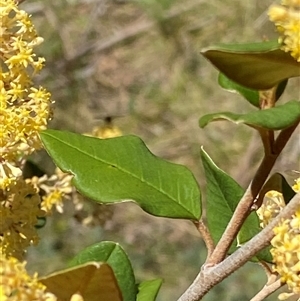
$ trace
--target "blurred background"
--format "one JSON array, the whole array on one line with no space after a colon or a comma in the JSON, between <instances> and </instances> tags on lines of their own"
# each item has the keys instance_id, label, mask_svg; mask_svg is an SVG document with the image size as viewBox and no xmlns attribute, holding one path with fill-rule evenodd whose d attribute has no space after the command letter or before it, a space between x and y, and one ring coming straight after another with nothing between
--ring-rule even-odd
<instances>
[{"instance_id":1,"label":"blurred background","mask_svg":"<svg viewBox=\"0 0 300 301\"><path fill-rule=\"evenodd\" d=\"M46 58L46 66L36 80L51 92L54 101L54 117L49 127L82 133L89 132L96 126L103 126L105 118L112 117L113 123L125 134L134 134L140 136L154 154L170 161L188 166L195 175L201 186L205 202L205 180L202 169L199 150L202 144L219 167L223 169L245 187L249 184L262 155L262 147L258 135L251 129L224 122L213 123L203 130L198 127L198 118L204 114L221 111L247 112L254 109L239 96L222 90L217 84L218 73L200 54L201 49L219 43L260 41L277 38L273 25L268 21L267 10L272 1L204 0L181 1L173 0L59 0L26 0L20 6L30 14L39 33L45 40L38 50L39 54ZM165 279L157 301L176 300L193 280L206 256L205 247L197 231L190 222L152 217L130 202L112 206L97 206L97 221L94 226L85 226L75 217L73 202L65 201L64 214L54 213L40 232L41 240L39 246L30 249L27 257L29 269L43 275L64 267L72 257L86 246L104 240L119 241L131 259L138 281L161 277ZM211 291L203 300L212 301L220 297L225 301L249 300L265 284L266 278L261 268L255 264L249 263ZM277 170L299 169L299 129L294 135L276 166ZM281 102L299 98L299 79L291 79ZM50 159L45 159L45 154L41 153L31 159L50 172L54 169ZM95 212L95 205L87 200L85 204L86 212ZM265 300L276 300L276 294Z\"/></svg>"}]
</instances>

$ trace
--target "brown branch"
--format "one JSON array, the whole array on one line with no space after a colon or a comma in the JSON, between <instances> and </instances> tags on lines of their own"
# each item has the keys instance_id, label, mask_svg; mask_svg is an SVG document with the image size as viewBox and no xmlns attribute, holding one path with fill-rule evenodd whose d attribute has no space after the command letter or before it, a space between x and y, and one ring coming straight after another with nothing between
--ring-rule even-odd
<instances>
[{"instance_id":1,"label":"brown branch","mask_svg":"<svg viewBox=\"0 0 300 301\"><path fill-rule=\"evenodd\" d=\"M273 153L274 141L274 131L263 129L259 130L258 130L261 137L262 142L264 147L264 151L266 155L272 154Z\"/></svg>"},{"instance_id":2,"label":"brown branch","mask_svg":"<svg viewBox=\"0 0 300 301\"><path fill-rule=\"evenodd\" d=\"M262 290L257 293L250 301L262 301L267 297L273 293L285 284L281 283L280 279L278 279L278 280L268 285L266 284L262 289Z\"/></svg>"},{"instance_id":3,"label":"brown branch","mask_svg":"<svg viewBox=\"0 0 300 301\"><path fill-rule=\"evenodd\" d=\"M299 121L292 126L288 128L281 131L276 140L274 144L274 153L269 154L265 154L265 155L256 173L252 182L247 189L244 195L237 206L236 209L221 238L208 261L209 264L214 265L222 261L226 256L231 245L240 229L241 229L243 223L251 211L251 207L259 193L270 173L278 157L288 141L292 134L298 126Z\"/></svg>"},{"instance_id":4,"label":"brown branch","mask_svg":"<svg viewBox=\"0 0 300 301\"><path fill-rule=\"evenodd\" d=\"M209 263L213 265L218 263L222 261L226 256L231 245L234 239L241 228L244 221L250 212L250 209L255 199L268 176L279 154L276 156L269 156L264 158L260 165L252 183L250 184L242 198L238 204L234 213L226 229L216 247L212 255L209 260ZM255 179L257 182L253 190L253 183Z\"/></svg>"},{"instance_id":5,"label":"brown branch","mask_svg":"<svg viewBox=\"0 0 300 301\"><path fill-rule=\"evenodd\" d=\"M265 91L260 91L259 94L260 98L259 100L260 104L260 108L263 110L271 108L275 106L276 100L276 94L277 86ZM273 153L274 139L274 130L262 129L257 130L259 131L264 147L265 153L267 155Z\"/></svg>"},{"instance_id":6,"label":"brown branch","mask_svg":"<svg viewBox=\"0 0 300 301\"><path fill-rule=\"evenodd\" d=\"M202 219L198 222L194 222L194 224L201 235L205 243L207 250L207 257L208 259L211 255L213 251L215 246L211 235L207 227L203 221Z\"/></svg>"},{"instance_id":7,"label":"brown branch","mask_svg":"<svg viewBox=\"0 0 300 301\"><path fill-rule=\"evenodd\" d=\"M298 120L295 124L281 131L276 140L274 144L274 152L276 153L280 153L285 146L292 135L296 129L300 122L300 120Z\"/></svg>"},{"instance_id":8,"label":"brown branch","mask_svg":"<svg viewBox=\"0 0 300 301\"><path fill-rule=\"evenodd\" d=\"M289 203L265 228L231 255L220 263L214 266L208 264L204 265L192 284L177 301L198 301L214 286L220 282L239 268L252 258L256 254L268 245L274 236L273 230L283 219L287 219L291 217L299 207L300 201L300 193L297 193Z\"/></svg>"}]
</instances>

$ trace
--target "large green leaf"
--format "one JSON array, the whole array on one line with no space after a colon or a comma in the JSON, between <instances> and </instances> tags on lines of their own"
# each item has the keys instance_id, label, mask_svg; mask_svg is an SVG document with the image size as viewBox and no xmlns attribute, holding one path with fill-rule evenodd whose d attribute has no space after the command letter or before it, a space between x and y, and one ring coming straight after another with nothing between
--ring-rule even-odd
<instances>
[{"instance_id":1,"label":"large green leaf","mask_svg":"<svg viewBox=\"0 0 300 301\"><path fill-rule=\"evenodd\" d=\"M117 243L109 241L102 241L104 242L97 243L86 248L75 256L75 258L71 261L70 265L73 266L80 265L92 261L100 261L109 264L112 269L117 280L119 286L121 290L124 301L135 301L136 299L137 291L135 283L135 278L133 270L130 262L127 255L120 245Z\"/></svg>"},{"instance_id":2,"label":"large green leaf","mask_svg":"<svg viewBox=\"0 0 300 301\"><path fill-rule=\"evenodd\" d=\"M151 280L145 281L139 284L138 289L137 301L155 301L158 293L163 281L162 279L155 279Z\"/></svg>"},{"instance_id":3,"label":"large green leaf","mask_svg":"<svg viewBox=\"0 0 300 301\"><path fill-rule=\"evenodd\" d=\"M300 120L300 101L291 101L282 105L274 107L269 109L257 111L246 114L237 114L229 112L222 112L204 115L204 116L200 118L199 123L200 127L205 127L209 123L213 121L222 120L226 120L231 121L237 124L245 124L255 128L263 128L273 130L280 130L288 127L294 124Z\"/></svg>"},{"instance_id":4,"label":"large green leaf","mask_svg":"<svg viewBox=\"0 0 300 301\"><path fill-rule=\"evenodd\" d=\"M48 291L56 295L60 301L70 301L71 296L76 293L79 293L83 297L85 301L97 301L101 300L118 301L123 301L118 285L111 267L107 263L89 262L89 263L54 273L45 277L43 277L38 280L46 286Z\"/></svg>"},{"instance_id":5,"label":"large green leaf","mask_svg":"<svg viewBox=\"0 0 300 301\"><path fill-rule=\"evenodd\" d=\"M259 100L260 98L259 94L259 91L247 88L231 80L222 73L220 73L218 78L218 82L221 87L229 91L234 93L238 93L244 97L247 101L256 107L260 108L260 104Z\"/></svg>"},{"instance_id":6,"label":"large green leaf","mask_svg":"<svg viewBox=\"0 0 300 301\"><path fill-rule=\"evenodd\" d=\"M216 165L202 147L201 152L201 157L204 168L207 184L207 192L206 196L207 202L207 224L215 244L219 241L231 218L234 212L236 207L245 192L239 184ZM235 239L229 251L230 254L239 246L250 239L260 231L259 222L256 213L253 213L248 216L243 225L238 235L238 239ZM268 251L263 250L257 254L257 258L267 261L270 261L270 255Z\"/></svg>"},{"instance_id":7,"label":"large green leaf","mask_svg":"<svg viewBox=\"0 0 300 301\"><path fill-rule=\"evenodd\" d=\"M300 76L300 65L290 54L285 52L280 49L280 45L278 45L277 41L270 41L268 42L245 44L234 44L228 45L222 44L204 49L201 53L206 58L221 72L227 76L228 78L241 85L256 90L265 90L276 86L282 81L292 77Z\"/></svg>"},{"instance_id":8,"label":"large green leaf","mask_svg":"<svg viewBox=\"0 0 300 301\"><path fill-rule=\"evenodd\" d=\"M136 201L146 212L158 216L198 220L201 214L201 196L199 187L193 175L186 167L168 162L153 155L147 148L141 139L135 136L126 136L108 139L100 139L67 132L48 130L41 133L41 139L46 149L57 165L64 171L74 175L73 184L83 195L102 203L112 203L131 200Z\"/></svg>"}]
</instances>

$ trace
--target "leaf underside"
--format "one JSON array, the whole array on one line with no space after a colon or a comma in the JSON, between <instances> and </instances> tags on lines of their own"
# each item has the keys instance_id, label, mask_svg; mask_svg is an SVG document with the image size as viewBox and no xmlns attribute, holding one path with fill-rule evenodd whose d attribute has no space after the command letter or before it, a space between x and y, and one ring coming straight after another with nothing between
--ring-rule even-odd
<instances>
[{"instance_id":1,"label":"leaf underside","mask_svg":"<svg viewBox=\"0 0 300 301\"><path fill-rule=\"evenodd\" d=\"M237 93L244 97L246 100L254 106L258 108L260 107L260 101L259 91L257 90L250 89L239 84L231 80L227 77L224 74L220 73L218 78L218 82L221 87L226 90L230 92Z\"/></svg>"},{"instance_id":2,"label":"leaf underside","mask_svg":"<svg viewBox=\"0 0 300 301\"><path fill-rule=\"evenodd\" d=\"M241 85L256 90L266 90L275 87L281 82L289 78L300 76L300 65L290 54L285 52L280 49L280 45L278 45L277 41L270 41L268 42L241 44L223 45L225 44L210 47L205 49L201 52L203 56L211 62L217 69L228 77L228 78Z\"/></svg>"},{"instance_id":3,"label":"leaf underside","mask_svg":"<svg viewBox=\"0 0 300 301\"><path fill-rule=\"evenodd\" d=\"M71 266L75 266L84 264L91 261L99 261L109 264L113 271L123 296L123 301L135 301L137 292L134 273L129 259L127 255L121 246L117 243L109 241L103 241L90 246L89 246L77 254L73 259L70 264Z\"/></svg>"},{"instance_id":4,"label":"leaf underside","mask_svg":"<svg viewBox=\"0 0 300 301\"><path fill-rule=\"evenodd\" d=\"M123 301L121 295L116 279L112 270L108 264L96 262L89 262L89 263L54 273L45 277L39 279L39 282L43 283L47 287L47 291L53 293L61 301L70 301L71 295L78 293L87 301L97 301L102 300L119 301Z\"/></svg>"}]
</instances>

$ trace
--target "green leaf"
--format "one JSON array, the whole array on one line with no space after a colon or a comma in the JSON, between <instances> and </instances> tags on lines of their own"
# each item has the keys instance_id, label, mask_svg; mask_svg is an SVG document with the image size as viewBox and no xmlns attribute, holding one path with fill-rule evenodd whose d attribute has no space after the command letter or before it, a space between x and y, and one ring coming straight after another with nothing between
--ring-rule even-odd
<instances>
[{"instance_id":1,"label":"green leaf","mask_svg":"<svg viewBox=\"0 0 300 301\"><path fill-rule=\"evenodd\" d=\"M206 58L221 72L227 76L228 78L241 85L256 90L265 90L276 86L281 82L289 78L300 76L300 65L290 54L285 52L280 49L280 45L275 41L270 41L268 42L246 44L236 44L226 45L222 44L204 49L201 53Z\"/></svg>"},{"instance_id":2,"label":"green leaf","mask_svg":"<svg viewBox=\"0 0 300 301\"><path fill-rule=\"evenodd\" d=\"M205 173L207 185L206 201L207 213L206 215L207 219L207 224L215 244L219 241L230 220L237 205L244 193L244 192L240 185L222 170L218 168L202 147L201 152L201 158ZM236 248L237 244L236 239L230 250L231 254Z\"/></svg>"},{"instance_id":3,"label":"green leaf","mask_svg":"<svg viewBox=\"0 0 300 301\"><path fill-rule=\"evenodd\" d=\"M218 82L221 87L229 91L234 93L238 93L244 97L247 101L253 105L258 108L260 107L259 99L260 99L259 95L259 91L247 88L231 80L223 74L219 72Z\"/></svg>"},{"instance_id":4,"label":"green leaf","mask_svg":"<svg viewBox=\"0 0 300 301\"><path fill-rule=\"evenodd\" d=\"M135 136L126 136L108 139L100 139L67 132L48 130L41 133L41 139L46 149L57 165L64 171L74 175L73 184L83 195L102 203L113 203L133 200L140 205L142 209L151 214L165 217L198 220L201 214L201 196L198 184L193 175L186 167L168 162L153 155L147 148L142 140Z\"/></svg>"},{"instance_id":5,"label":"green leaf","mask_svg":"<svg viewBox=\"0 0 300 301\"><path fill-rule=\"evenodd\" d=\"M216 165L202 147L201 152L201 157L205 172L207 184L207 192L206 196L207 202L207 224L215 244L219 241L231 218L238 204L244 193L244 191L240 185L222 170L216 166ZM229 251L230 254L235 251L239 246L253 237L261 230L258 218L255 212L254 212L248 216L243 225ZM264 249L257 254L256 257L261 260L270 261L271 257L270 253Z\"/></svg>"},{"instance_id":6,"label":"green leaf","mask_svg":"<svg viewBox=\"0 0 300 301\"><path fill-rule=\"evenodd\" d=\"M269 109L256 111L246 114L237 114L229 112L222 112L204 115L204 116L200 118L199 123L200 127L205 127L209 123L213 121L222 120L226 120L231 121L237 124L245 124L252 127L257 128L261 128L273 130L280 130L288 127L294 124L300 120L300 102L296 101L291 101L282 105L274 107Z\"/></svg>"},{"instance_id":7,"label":"green leaf","mask_svg":"<svg viewBox=\"0 0 300 301\"><path fill-rule=\"evenodd\" d=\"M78 266L51 274L45 277L40 278L39 281L47 287L47 291L55 294L60 301L70 301L71 296L76 293L80 293L85 301L97 301L101 300L118 301L122 301L121 293L113 272L111 268L108 264L95 262L90 262L90 263Z\"/></svg>"},{"instance_id":8,"label":"green leaf","mask_svg":"<svg viewBox=\"0 0 300 301\"><path fill-rule=\"evenodd\" d=\"M138 289L137 301L155 301L158 293L163 281L162 279L152 279L154 280L145 281L139 284Z\"/></svg>"},{"instance_id":9,"label":"green leaf","mask_svg":"<svg viewBox=\"0 0 300 301\"><path fill-rule=\"evenodd\" d=\"M130 262L126 253L118 243L107 241L102 241L104 242L97 243L86 248L75 256L75 258L71 261L70 265L73 266L80 265L92 261L100 261L109 264L112 269L117 280L119 286L121 290L124 301L135 301L137 292L134 273Z\"/></svg>"}]
</instances>

